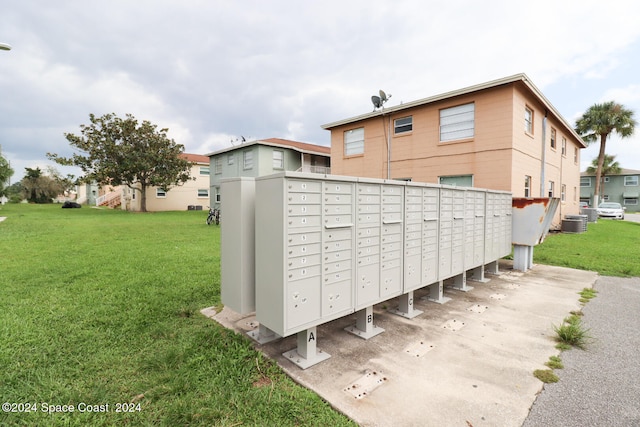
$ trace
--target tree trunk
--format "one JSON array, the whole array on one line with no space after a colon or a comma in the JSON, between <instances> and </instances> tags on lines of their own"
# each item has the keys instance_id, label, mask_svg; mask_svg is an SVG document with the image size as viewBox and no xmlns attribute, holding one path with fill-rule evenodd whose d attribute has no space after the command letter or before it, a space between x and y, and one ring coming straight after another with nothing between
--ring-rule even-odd
<instances>
[{"instance_id":1,"label":"tree trunk","mask_svg":"<svg viewBox=\"0 0 640 427\"><path fill-rule=\"evenodd\" d=\"M601 184L601 180L602 172L604 161L607 134L602 134L601 136L600 147L596 172L596 185L594 193L594 207L597 208L599 204L599 200Z\"/></svg>"},{"instance_id":2,"label":"tree trunk","mask_svg":"<svg viewBox=\"0 0 640 427\"><path fill-rule=\"evenodd\" d=\"M146 184L142 183L141 186L141 205L140 203L141 208L141 212L147 212L146 205Z\"/></svg>"}]
</instances>

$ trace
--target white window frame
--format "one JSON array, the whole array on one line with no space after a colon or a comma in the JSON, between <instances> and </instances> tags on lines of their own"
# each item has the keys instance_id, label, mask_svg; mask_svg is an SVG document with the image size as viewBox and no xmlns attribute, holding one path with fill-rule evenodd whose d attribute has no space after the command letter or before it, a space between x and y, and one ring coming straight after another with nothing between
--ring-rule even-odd
<instances>
[{"instance_id":1,"label":"white window frame","mask_svg":"<svg viewBox=\"0 0 640 427\"><path fill-rule=\"evenodd\" d=\"M246 170L253 169L253 151L251 150L245 150L247 151L243 151L243 169Z\"/></svg>"},{"instance_id":2,"label":"white window frame","mask_svg":"<svg viewBox=\"0 0 640 427\"><path fill-rule=\"evenodd\" d=\"M158 187L157 189L156 187L156 198L166 198L166 190L163 189Z\"/></svg>"},{"instance_id":3,"label":"white window frame","mask_svg":"<svg viewBox=\"0 0 640 427\"><path fill-rule=\"evenodd\" d=\"M564 157L566 157L567 151L567 142L566 137L563 136L561 142L561 155Z\"/></svg>"},{"instance_id":4,"label":"white window frame","mask_svg":"<svg viewBox=\"0 0 640 427\"><path fill-rule=\"evenodd\" d=\"M221 156L217 156L214 160L214 166L215 174L221 174L222 172L222 158Z\"/></svg>"},{"instance_id":5,"label":"white window frame","mask_svg":"<svg viewBox=\"0 0 640 427\"><path fill-rule=\"evenodd\" d=\"M204 176L209 176L210 174L210 167L208 166L201 166L199 169L199 175Z\"/></svg>"},{"instance_id":6,"label":"white window frame","mask_svg":"<svg viewBox=\"0 0 640 427\"><path fill-rule=\"evenodd\" d=\"M197 197L200 198L208 198L209 196L209 189L197 189Z\"/></svg>"},{"instance_id":7,"label":"white window frame","mask_svg":"<svg viewBox=\"0 0 640 427\"><path fill-rule=\"evenodd\" d=\"M233 153L231 153L227 155L227 163L228 165L232 165L234 164L235 156Z\"/></svg>"},{"instance_id":8,"label":"white window frame","mask_svg":"<svg viewBox=\"0 0 640 427\"><path fill-rule=\"evenodd\" d=\"M524 198L525 197L531 197L531 176L525 175Z\"/></svg>"},{"instance_id":9,"label":"white window frame","mask_svg":"<svg viewBox=\"0 0 640 427\"><path fill-rule=\"evenodd\" d=\"M475 103L471 102L440 110L440 142L446 142L473 138L475 134Z\"/></svg>"},{"instance_id":10,"label":"white window frame","mask_svg":"<svg viewBox=\"0 0 640 427\"><path fill-rule=\"evenodd\" d=\"M351 156L360 155L364 154L364 126L359 128L351 129L344 132L343 139L344 137L344 157Z\"/></svg>"},{"instance_id":11,"label":"white window frame","mask_svg":"<svg viewBox=\"0 0 640 427\"><path fill-rule=\"evenodd\" d=\"M526 133L533 135L534 125L534 113L533 109L527 106L525 106L524 117L524 129Z\"/></svg>"},{"instance_id":12,"label":"white window frame","mask_svg":"<svg viewBox=\"0 0 640 427\"><path fill-rule=\"evenodd\" d=\"M623 201L623 205L626 206L637 206L638 204L638 198L624 198Z\"/></svg>"},{"instance_id":13,"label":"white window frame","mask_svg":"<svg viewBox=\"0 0 640 427\"><path fill-rule=\"evenodd\" d=\"M577 164L578 162L578 154L579 152L577 147L574 147L574 164Z\"/></svg>"},{"instance_id":14,"label":"white window frame","mask_svg":"<svg viewBox=\"0 0 640 427\"><path fill-rule=\"evenodd\" d=\"M549 198L553 198L554 196L554 185L555 185L554 181L549 181L549 187L548 196Z\"/></svg>"},{"instance_id":15,"label":"white window frame","mask_svg":"<svg viewBox=\"0 0 640 427\"><path fill-rule=\"evenodd\" d=\"M284 169L284 151L282 150L273 150L272 158L273 160L273 164L272 162L273 169Z\"/></svg>"},{"instance_id":16,"label":"white window frame","mask_svg":"<svg viewBox=\"0 0 640 427\"><path fill-rule=\"evenodd\" d=\"M554 150L556 150L557 146L557 140L556 142L557 137L557 133L556 129L552 127L550 133L550 147Z\"/></svg>"},{"instance_id":17,"label":"white window frame","mask_svg":"<svg viewBox=\"0 0 640 427\"><path fill-rule=\"evenodd\" d=\"M592 178L590 177L581 177L580 180L580 187L591 187L592 185Z\"/></svg>"},{"instance_id":18,"label":"white window frame","mask_svg":"<svg viewBox=\"0 0 640 427\"><path fill-rule=\"evenodd\" d=\"M566 184L562 184L561 187L561 202L565 202L566 200Z\"/></svg>"},{"instance_id":19,"label":"white window frame","mask_svg":"<svg viewBox=\"0 0 640 427\"><path fill-rule=\"evenodd\" d=\"M636 175L631 175L629 176L624 176L624 186L638 186L639 184L639 177Z\"/></svg>"},{"instance_id":20,"label":"white window frame","mask_svg":"<svg viewBox=\"0 0 640 427\"><path fill-rule=\"evenodd\" d=\"M216 203L220 203L221 202L221 198L220 187L214 187L215 201Z\"/></svg>"},{"instance_id":21,"label":"white window frame","mask_svg":"<svg viewBox=\"0 0 640 427\"><path fill-rule=\"evenodd\" d=\"M408 116L404 117L398 118L394 120L394 134L396 135L405 133L412 132L413 127L413 123L412 116Z\"/></svg>"}]
</instances>

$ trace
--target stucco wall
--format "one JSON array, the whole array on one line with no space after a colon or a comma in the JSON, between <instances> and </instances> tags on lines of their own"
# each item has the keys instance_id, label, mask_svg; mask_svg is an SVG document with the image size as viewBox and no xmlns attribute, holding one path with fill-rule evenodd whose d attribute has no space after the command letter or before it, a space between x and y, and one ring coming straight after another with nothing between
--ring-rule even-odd
<instances>
[{"instance_id":1,"label":"stucco wall","mask_svg":"<svg viewBox=\"0 0 640 427\"><path fill-rule=\"evenodd\" d=\"M566 194L553 223L558 226L562 215L579 213L579 154L574 162L574 148L581 146L564 124L549 113L543 142L543 118L545 114L544 104L523 84L519 82L499 86L415 107L388 115L371 118L331 129L331 156L332 174L383 178L387 178L387 134L391 131L391 178L437 183L440 176L472 175L474 187L511 191L515 197L524 197L525 174L532 177L530 197L540 197L542 145L545 149L545 165L544 172L545 190L542 197L548 197L549 181L555 181L554 197L560 197L562 184L566 184ZM471 102L475 104L474 137L447 142L439 142L440 110ZM364 155L344 156L344 131L364 126L365 142ZM413 116L413 131L393 136L393 119ZM525 105L534 111L534 128L532 133L525 132L524 121ZM551 127L556 129L556 149L550 148ZM562 137L567 140L565 157L561 152Z\"/></svg>"}]
</instances>

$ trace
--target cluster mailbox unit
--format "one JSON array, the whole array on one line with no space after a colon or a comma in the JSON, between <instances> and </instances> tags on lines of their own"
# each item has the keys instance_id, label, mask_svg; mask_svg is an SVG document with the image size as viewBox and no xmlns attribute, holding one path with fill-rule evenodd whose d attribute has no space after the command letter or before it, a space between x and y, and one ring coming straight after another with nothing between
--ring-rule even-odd
<instances>
[{"instance_id":1,"label":"cluster mailbox unit","mask_svg":"<svg viewBox=\"0 0 640 427\"><path fill-rule=\"evenodd\" d=\"M511 194L506 192L399 181L287 172L257 178L233 178L222 181L222 195L226 218L233 218L222 226L222 302L242 314L254 310L261 329L251 335L261 342L297 334L297 348L283 355L304 369L330 356L316 349L316 326L356 312L356 323L345 330L366 339L384 331L373 324L373 305L398 297L398 308L391 310L410 319L422 312L413 309L413 291L429 286L429 300L444 303L443 282L451 278L455 287L464 291L471 289L466 283L469 273L475 281L484 281L485 269L497 273L497 260L511 253ZM255 272L248 279L247 271Z\"/></svg>"}]
</instances>

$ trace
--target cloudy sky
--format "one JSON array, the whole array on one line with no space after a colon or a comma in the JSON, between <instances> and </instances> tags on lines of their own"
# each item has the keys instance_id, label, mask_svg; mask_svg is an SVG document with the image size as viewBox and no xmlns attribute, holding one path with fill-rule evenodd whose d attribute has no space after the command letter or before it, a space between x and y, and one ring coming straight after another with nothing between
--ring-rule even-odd
<instances>
[{"instance_id":1,"label":"cloudy sky","mask_svg":"<svg viewBox=\"0 0 640 427\"><path fill-rule=\"evenodd\" d=\"M389 106L524 72L571 124L593 103L614 100L635 111L640 122L640 3L636 0L539 0L532 2L505 0L340 0L304 1L262 0L55 0L0 0L0 41L12 45L12 51L0 51L0 146L16 172L11 183L22 178L25 167L47 166L46 152L69 156L72 152L64 133L79 133L81 124L89 124L89 114L130 114L169 129L169 136L192 153L205 154L226 147L237 138L257 139L275 137L328 145L331 137L320 125L372 111L370 97L382 89L392 94ZM607 153L615 155L623 168L640 169L640 125L635 137L621 141L617 136L609 142ZM597 154L596 145L582 151L583 170ZM76 172L59 166L62 173Z\"/></svg>"}]
</instances>

